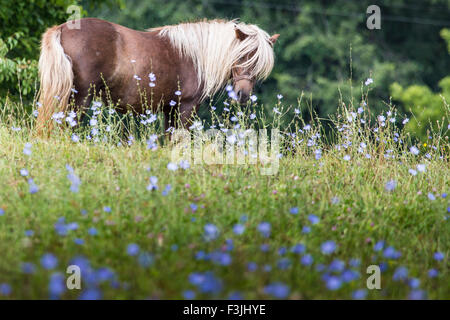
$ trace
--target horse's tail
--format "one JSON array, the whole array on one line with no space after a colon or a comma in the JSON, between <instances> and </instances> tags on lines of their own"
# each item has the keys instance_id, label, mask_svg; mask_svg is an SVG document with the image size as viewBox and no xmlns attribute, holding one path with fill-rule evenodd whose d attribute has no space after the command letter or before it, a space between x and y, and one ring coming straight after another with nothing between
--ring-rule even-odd
<instances>
[{"instance_id":1,"label":"horse's tail","mask_svg":"<svg viewBox=\"0 0 450 320\"><path fill-rule=\"evenodd\" d=\"M51 118L54 113L62 111L66 111L73 84L73 77L72 64L70 59L64 52L61 42L61 26L54 26L46 31L42 38L39 65L40 87L38 97L38 113L36 127L38 134L49 133L52 127L52 123Z\"/></svg>"}]
</instances>

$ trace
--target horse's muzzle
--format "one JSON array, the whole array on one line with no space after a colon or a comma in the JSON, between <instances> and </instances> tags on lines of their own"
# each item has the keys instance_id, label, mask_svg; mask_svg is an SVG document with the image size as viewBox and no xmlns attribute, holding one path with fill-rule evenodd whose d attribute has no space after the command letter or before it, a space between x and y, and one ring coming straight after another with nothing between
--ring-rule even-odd
<instances>
[{"instance_id":1,"label":"horse's muzzle","mask_svg":"<svg viewBox=\"0 0 450 320\"><path fill-rule=\"evenodd\" d=\"M239 90L237 93L237 97L240 104L246 104L249 99L249 94L244 92L243 90Z\"/></svg>"}]
</instances>

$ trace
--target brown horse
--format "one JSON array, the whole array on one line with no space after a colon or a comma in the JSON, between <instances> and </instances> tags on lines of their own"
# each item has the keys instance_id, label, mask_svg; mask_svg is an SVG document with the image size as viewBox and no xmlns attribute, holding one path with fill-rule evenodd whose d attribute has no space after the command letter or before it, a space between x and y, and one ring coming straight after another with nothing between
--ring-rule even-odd
<instances>
[{"instance_id":1,"label":"brown horse","mask_svg":"<svg viewBox=\"0 0 450 320\"><path fill-rule=\"evenodd\" d=\"M72 29L65 23L49 29L43 34L39 64L41 86L40 88L37 127L39 133L52 127L52 114L67 111L70 97L74 95L76 111L82 112L91 104L93 94L91 88L95 88L96 94L108 87L111 97L120 113L130 109L137 113L142 113L142 90L152 104L153 109L159 108L165 113L166 127L176 125L174 120L177 115L185 126L193 112L204 99L212 96L224 87L229 80L233 80L235 99L242 103L246 102L256 81L265 79L271 72L274 62L273 46L279 35L271 36L256 26L232 21L218 20L202 21L150 29L145 32L136 31L113 23L93 18L80 19L80 28Z\"/></svg>"}]
</instances>

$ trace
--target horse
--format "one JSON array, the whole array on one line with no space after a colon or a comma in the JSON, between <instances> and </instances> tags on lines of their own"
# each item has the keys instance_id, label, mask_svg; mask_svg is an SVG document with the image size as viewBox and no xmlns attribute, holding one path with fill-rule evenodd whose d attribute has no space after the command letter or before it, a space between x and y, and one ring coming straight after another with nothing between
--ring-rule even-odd
<instances>
[{"instance_id":1,"label":"horse","mask_svg":"<svg viewBox=\"0 0 450 320\"><path fill-rule=\"evenodd\" d=\"M256 82L264 80L268 77L274 67L274 55L273 46L280 34L270 35L255 25L242 23L236 20L203 20L153 28L142 31L136 31L120 25L96 18L84 18L79 20L79 28L75 28L67 23L49 28L42 36L39 64L40 87L38 97L38 113L36 125L38 132L49 131L52 127L52 116L59 112L66 112L69 108L83 115L92 102L92 97L108 89L110 99L114 101L116 110L123 113L130 109L136 113L144 112L142 104L142 90L147 100L153 102L152 109L158 108L164 112L166 129L177 126L177 118L183 126L187 126L190 118L204 100L211 97L232 81L234 98L240 103L247 103Z\"/></svg>"}]
</instances>

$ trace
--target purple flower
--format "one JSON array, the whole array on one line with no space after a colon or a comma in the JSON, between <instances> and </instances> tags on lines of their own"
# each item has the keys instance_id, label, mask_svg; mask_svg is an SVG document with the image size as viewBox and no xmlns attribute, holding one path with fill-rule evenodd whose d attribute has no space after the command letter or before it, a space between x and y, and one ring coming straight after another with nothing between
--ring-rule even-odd
<instances>
[{"instance_id":1,"label":"purple flower","mask_svg":"<svg viewBox=\"0 0 450 320\"><path fill-rule=\"evenodd\" d=\"M311 232L311 227L307 226L303 226L302 231L302 233L307 234Z\"/></svg>"},{"instance_id":2,"label":"purple flower","mask_svg":"<svg viewBox=\"0 0 450 320\"><path fill-rule=\"evenodd\" d=\"M295 215L298 214L299 210L298 207L293 207L291 208L290 209L290 213Z\"/></svg>"},{"instance_id":3,"label":"purple flower","mask_svg":"<svg viewBox=\"0 0 450 320\"><path fill-rule=\"evenodd\" d=\"M334 241L330 240L331 241L327 241L321 244L321 252L324 254L332 254L336 249L336 245Z\"/></svg>"}]
</instances>

